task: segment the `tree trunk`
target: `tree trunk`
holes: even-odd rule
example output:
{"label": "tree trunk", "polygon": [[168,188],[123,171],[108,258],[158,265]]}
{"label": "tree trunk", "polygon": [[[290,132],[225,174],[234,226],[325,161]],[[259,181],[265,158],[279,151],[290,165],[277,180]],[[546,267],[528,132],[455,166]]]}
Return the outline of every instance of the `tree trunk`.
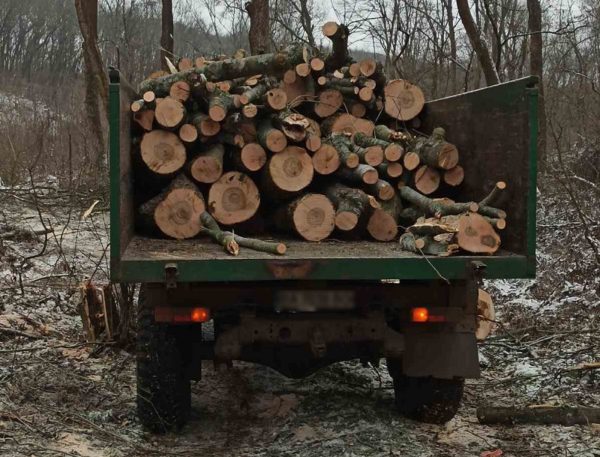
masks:
{"label": "tree trunk", "polygon": [[270,13],[268,0],[251,0],[245,4],[245,8],[250,19],[249,37],[250,51],[252,55],[256,55],[268,53],[270,49]]}
{"label": "tree trunk", "polygon": [[160,40],[161,48],[160,52],[161,68],[165,71],[169,72],[169,67],[167,63],[167,58],[172,61],[174,48],[174,39],[173,35],[174,31],[173,14],[172,0],[162,0],[161,27],[161,38]]}
{"label": "tree trunk", "polygon": [[484,74],[487,86],[499,84],[500,80],[487,44],[477,26],[470,11],[468,0],[456,0],[458,12],[470,42],[478,58],[482,70]]}
{"label": "tree trunk", "polygon": [[529,14],[528,25],[530,36],[530,73],[539,78],[538,115],[538,127],[539,131],[538,142],[538,162],[542,170],[545,168],[547,160],[546,153],[547,118],[545,108],[543,70],[543,36],[541,32],[542,28],[542,14],[540,0],[527,0],[528,14]]}
{"label": "tree trunk", "polygon": [[103,176],[107,170],[108,165],[106,132],[108,131],[108,80],[102,58],[97,41],[97,22],[98,0],[75,0],[75,4],[78,21],[83,40],[82,45],[86,86],[86,102],[89,127],[97,143],[97,171],[99,175]]}

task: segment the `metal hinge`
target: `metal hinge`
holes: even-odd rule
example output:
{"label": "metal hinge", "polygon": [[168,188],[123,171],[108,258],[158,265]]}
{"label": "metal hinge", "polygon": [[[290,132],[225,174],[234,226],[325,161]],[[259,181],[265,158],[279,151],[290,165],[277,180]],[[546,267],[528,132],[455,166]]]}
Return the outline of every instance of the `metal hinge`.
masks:
{"label": "metal hinge", "polygon": [[169,289],[176,288],[177,284],[178,268],[176,263],[167,263],[164,268],[165,272],[165,278],[166,288]]}

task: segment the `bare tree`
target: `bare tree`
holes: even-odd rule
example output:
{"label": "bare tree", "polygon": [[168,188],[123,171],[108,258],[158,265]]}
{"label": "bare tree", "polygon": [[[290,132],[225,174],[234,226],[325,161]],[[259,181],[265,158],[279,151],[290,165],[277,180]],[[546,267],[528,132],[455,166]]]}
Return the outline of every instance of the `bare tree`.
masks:
{"label": "bare tree", "polygon": [[487,86],[499,84],[500,80],[488,46],[473,17],[469,5],[468,0],[456,0],[458,11],[467,35],[479,61],[482,70],[485,78]]}
{"label": "bare tree", "polygon": [[250,50],[253,55],[268,53],[270,49],[270,19],[269,4],[268,0],[252,0],[246,3],[245,8],[250,19],[249,40]]}
{"label": "bare tree", "polygon": [[161,50],[160,54],[161,66],[163,70],[168,71],[169,67],[167,63],[167,58],[173,60],[174,43],[174,39],[173,35],[174,31],[172,0],[162,0],[162,7],[161,22],[162,26],[161,31]]}
{"label": "bare tree", "polygon": [[101,173],[107,170],[107,147],[106,137],[108,118],[108,82],[102,58],[97,41],[97,30],[98,4],[97,0],[75,0],[75,5],[80,28],[83,39],[82,45],[85,71],[87,112],[91,129],[97,140],[99,151],[97,164]]}

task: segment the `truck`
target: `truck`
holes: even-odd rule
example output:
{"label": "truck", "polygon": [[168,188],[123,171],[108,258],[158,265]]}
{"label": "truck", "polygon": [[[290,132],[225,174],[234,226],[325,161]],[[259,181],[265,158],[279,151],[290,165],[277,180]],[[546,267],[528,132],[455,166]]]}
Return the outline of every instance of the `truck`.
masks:
{"label": "truck", "polygon": [[459,193],[463,202],[479,199],[500,180],[507,181],[508,225],[502,234],[502,248],[493,256],[461,255],[442,257],[421,255],[401,250],[397,244],[371,241],[323,242],[289,241],[285,257],[247,250],[236,257],[228,256],[220,247],[202,238],[186,240],[156,239],[140,235],[134,230],[134,209],[130,103],[137,97],[134,89],[115,71],[111,71],[109,85],[110,167],[110,249],[111,281],[121,283],[141,283],[138,302],[137,341],[137,412],[143,427],[158,433],[182,427],[189,419],[191,404],[191,380],[201,380],[202,360],[230,366],[234,360],[265,365],[288,377],[303,378],[332,363],[357,359],[374,365],[384,358],[393,383],[396,409],[403,415],[424,422],[443,423],[453,418],[460,404],[465,379],[480,376],[476,336],[478,291],[483,279],[535,278],[536,208],[537,78],[529,77],[425,103],[421,130],[427,133],[439,125],[449,131],[465,165],[465,179]]}

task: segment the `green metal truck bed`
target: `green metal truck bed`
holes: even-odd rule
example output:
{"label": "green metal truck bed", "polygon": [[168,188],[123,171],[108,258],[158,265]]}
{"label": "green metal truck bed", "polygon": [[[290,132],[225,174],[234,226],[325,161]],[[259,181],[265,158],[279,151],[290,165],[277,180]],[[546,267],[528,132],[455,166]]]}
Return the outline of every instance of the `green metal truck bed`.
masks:
{"label": "green metal truck bed", "polygon": [[525,78],[504,84],[427,103],[424,113],[422,131],[429,132],[438,125],[447,129],[449,140],[458,146],[465,171],[465,182],[456,196],[456,200],[477,201],[484,197],[499,179],[508,183],[508,227],[501,233],[502,249],[492,256],[461,256],[443,257],[421,256],[401,250],[396,242],[384,243],[369,241],[344,242],[335,240],[313,243],[293,239],[285,241],[289,248],[285,256],[280,257],[245,249],[236,258],[226,254],[222,248],[203,238],[182,241],[147,238],[134,233],[134,211],[132,193],[132,158],[129,105],[135,96],[129,85],[114,79],[110,85],[111,229],[111,278],[119,282],[165,282],[165,267],[176,267],[178,282],[256,281],[286,279],[319,280],[358,280],[403,279],[420,280],[465,278],[468,274],[468,265],[476,259],[486,265],[485,278],[530,278],[535,276],[535,215],[537,119],[537,92],[535,78]]}

